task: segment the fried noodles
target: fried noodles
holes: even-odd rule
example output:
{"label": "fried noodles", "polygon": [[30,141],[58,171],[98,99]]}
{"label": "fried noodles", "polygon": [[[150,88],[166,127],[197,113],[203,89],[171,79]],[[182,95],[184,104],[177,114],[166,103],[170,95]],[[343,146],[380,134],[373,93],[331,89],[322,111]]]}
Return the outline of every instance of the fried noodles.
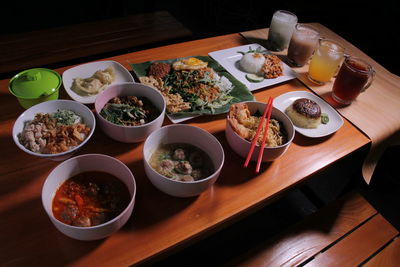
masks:
{"label": "fried noodles", "polygon": [[[245,139],[251,142],[255,136],[261,117],[257,116],[251,115],[249,110],[247,104],[243,103],[239,103],[231,106],[229,114],[229,122],[234,131],[240,136]],[[274,147],[282,145],[287,142],[287,134],[282,124],[277,120],[271,117],[267,133],[266,146],[270,147]],[[264,120],[260,133],[257,140],[257,145],[261,145],[263,137],[265,133],[266,124],[266,120]]]}

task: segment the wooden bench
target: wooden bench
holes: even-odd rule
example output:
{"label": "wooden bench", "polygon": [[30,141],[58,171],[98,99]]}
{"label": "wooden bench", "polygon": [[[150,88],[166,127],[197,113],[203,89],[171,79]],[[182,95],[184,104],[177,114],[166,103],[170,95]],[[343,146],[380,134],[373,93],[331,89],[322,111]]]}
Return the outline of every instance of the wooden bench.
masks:
{"label": "wooden bench", "polygon": [[189,30],[166,11],[156,11],[158,12],[141,14],[118,18],[47,29],[24,33],[12,34],[0,36],[0,49],[1,53],[0,62],[0,73],[7,73],[50,64],[86,57],[123,49],[131,48],[173,40],[176,41],[180,39],[186,38],[192,35],[191,31]]}
{"label": "wooden bench", "polygon": [[287,231],[245,253],[233,259],[228,265],[241,266],[355,266],[361,265],[370,266],[400,266],[400,243],[399,232],[358,193],[350,193],[331,205],[324,208],[294,226]]}

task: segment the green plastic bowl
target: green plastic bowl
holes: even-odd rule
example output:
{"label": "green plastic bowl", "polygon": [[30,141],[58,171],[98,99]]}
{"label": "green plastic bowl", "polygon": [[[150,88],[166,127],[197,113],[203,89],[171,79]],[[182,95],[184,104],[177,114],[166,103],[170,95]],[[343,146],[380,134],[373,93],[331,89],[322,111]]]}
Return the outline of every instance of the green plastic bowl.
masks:
{"label": "green plastic bowl", "polygon": [[36,104],[50,100],[54,100],[58,99],[59,95],[59,87],[61,86],[62,82],[61,76],[56,72],[52,70],[44,68],[33,68],[21,72],[15,75],[9,82],[8,88],[11,94],[13,94],[18,100],[21,106],[27,109]]}

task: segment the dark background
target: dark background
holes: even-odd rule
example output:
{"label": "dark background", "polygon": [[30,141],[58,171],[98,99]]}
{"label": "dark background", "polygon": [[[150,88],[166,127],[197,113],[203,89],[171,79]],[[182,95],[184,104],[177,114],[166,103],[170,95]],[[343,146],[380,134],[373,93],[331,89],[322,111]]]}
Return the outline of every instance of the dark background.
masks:
{"label": "dark background", "polygon": [[[297,15],[300,22],[318,22],[332,30],[357,47],[393,73],[400,75],[397,51],[400,47],[400,21],[396,1],[346,1],[342,0],[330,1],[270,1],[243,0],[239,2],[225,0],[215,1],[181,1],[177,0],[169,1],[154,0],[138,1],[116,0],[80,1],[58,1],[48,4],[41,1],[27,3],[15,1],[2,2],[0,21],[1,29],[0,34],[11,34],[72,24],[76,24],[162,10],[167,10],[193,33],[192,39],[196,39],[268,27],[274,12],[279,9],[289,10]],[[398,215],[399,191],[399,175],[396,161],[400,150],[398,146],[386,153],[380,162],[375,173],[378,182],[367,187],[359,174],[356,178],[341,175],[351,169],[355,162],[339,161],[319,174],[302,188],[291,191],[278,201],[230,227],[170,257],[154,266],[185,266],[193,265],[193,259],[197,260],[197,265],[211,260],[215,265],[230,260],[232,256],[248,250],[285,227],[316,211],[318,207],[312,203],[303,191],[311,191],[320,192],[318,197],[326,202],[332,201],[343,188],[353,187],[354,180],[362,185],[356,185],[367,199],[376,207],[381,214],[400,230],[400,220]],[[353,159],[362,159],[355,155]],[[253,231],[242,231],[249,228]]]}
{"label": "dark background", "polygon": [[389,70],[400,76],[400,69],[396,61],[397,57],[396,50],[400,45],[399,29],[400,21],[395,1],[345,1],[341,0],[331,1],[258,1],[254,0],[234,1],[225,0],[215,1],[210,0],[200,1],[183,1],[177,0],[167,1],[155,0],[137,1],[119,0],[77,1],[73,0],[54,2],[47,4],[41,1],[31,2],[17,1],[2,3],[1,30],[0,34],[23,32],[40,29],[87,22],[161,10],[167,10],[183,24],[193,32],[193,39],[268,27],[274,11],[280,9],[288,10],[296,14],[300,22],[320,22],[353,44]]}

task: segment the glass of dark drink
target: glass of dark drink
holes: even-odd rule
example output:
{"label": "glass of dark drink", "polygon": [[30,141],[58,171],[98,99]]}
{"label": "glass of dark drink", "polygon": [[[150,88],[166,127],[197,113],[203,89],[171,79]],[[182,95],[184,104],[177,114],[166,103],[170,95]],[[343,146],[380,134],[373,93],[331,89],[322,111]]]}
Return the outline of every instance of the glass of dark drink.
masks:
{"label": "glass of dark drink", "polygon": [[351,56],[347,56],[344,61],[339,71],[333,86],[332,92],[332,96],[334,100],[341,104],[348,105],[352,103],[358,96],[362,92],[363,92],[371,85],[375,75],[375,71],[370,64],[359,58]]}

